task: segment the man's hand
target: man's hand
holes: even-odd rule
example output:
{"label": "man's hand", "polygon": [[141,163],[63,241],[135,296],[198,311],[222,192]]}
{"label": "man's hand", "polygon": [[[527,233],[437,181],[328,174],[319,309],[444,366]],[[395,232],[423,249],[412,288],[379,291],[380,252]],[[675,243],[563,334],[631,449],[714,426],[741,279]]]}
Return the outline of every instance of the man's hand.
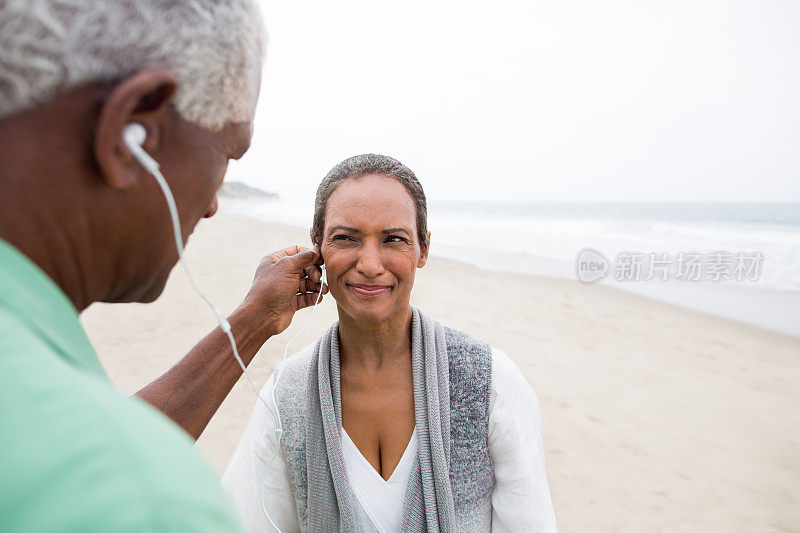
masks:
{"label": "man's hand", "polygon": [[328,288],[320,283],[322,259],[318,251],[298,246],[292,246],[268,255],[262,259],[256,271],[253,283],[242,305],[251,315],[270,324],[270,335],[279,334],[289,326],[296,311],[315,304],[321,289],[323,294],[328,293]]}
{"label": "man's hand", "polygon": [[[228,317],[242,363],[247,366],[269,337],[286,330],[296,310],[315,304],[319,291],[328,292],[320,283],[322,261],[318,251],[293,246],[264,257],[257,269],[252,286],[243,303]],[[162,376],[140,390],[137,395],[160,410],[182,427],[194,438],[198,438],[242,373],[234,357],[227,335],[218,326],[203,339],[180,361]]]}

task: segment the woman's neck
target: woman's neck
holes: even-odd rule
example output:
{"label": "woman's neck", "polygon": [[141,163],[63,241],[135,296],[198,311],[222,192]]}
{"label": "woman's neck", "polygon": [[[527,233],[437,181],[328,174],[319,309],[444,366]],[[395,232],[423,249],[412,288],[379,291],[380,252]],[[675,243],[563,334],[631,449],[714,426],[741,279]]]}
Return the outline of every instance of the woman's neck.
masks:
{"label": "woman's neck", "polygon": [[357,321],[339,309],[340,318],[339,329],[340,354],[342,366],[355,366],[367,371],[375,371],[382,370],[385,365],[397,362],[398,358],[407,359],[411,350],[411,330],[412,312],[409,306],[406,311],[397,313],[384,322],[376,323],[366,323]]}

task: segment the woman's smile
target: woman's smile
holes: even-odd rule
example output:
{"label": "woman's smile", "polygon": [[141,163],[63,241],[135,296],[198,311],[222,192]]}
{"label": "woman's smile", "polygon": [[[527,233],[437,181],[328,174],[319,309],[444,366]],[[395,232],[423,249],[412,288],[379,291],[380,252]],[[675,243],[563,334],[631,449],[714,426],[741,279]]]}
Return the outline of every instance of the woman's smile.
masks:
{"label": "woman's smile", "polygon": [[355,292],[357,294],[366,297],[376,297],[389,292],[392,288],[391,286],[387,285],[359,284],[347,284],[348,288]]}

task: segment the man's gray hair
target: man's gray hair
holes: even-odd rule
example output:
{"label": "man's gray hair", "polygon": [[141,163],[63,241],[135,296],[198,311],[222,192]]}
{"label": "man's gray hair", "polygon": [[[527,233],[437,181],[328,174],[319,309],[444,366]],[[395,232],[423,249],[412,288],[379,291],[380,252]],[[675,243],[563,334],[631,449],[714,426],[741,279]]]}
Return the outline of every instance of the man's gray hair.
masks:
{"label": "man's gray hair", "polygon": [[253,0],[0,0],[0,120],[51,99],[58,93],[92,82],[113,82],[144,68],[164,66],[173,70],[179,83],[174,102],[177,111],[187,120],[207,129],[218,130],[229,122],[249,121],[252,116],[257,87],[257,68],[265,53],[266,33],[260,13]]}

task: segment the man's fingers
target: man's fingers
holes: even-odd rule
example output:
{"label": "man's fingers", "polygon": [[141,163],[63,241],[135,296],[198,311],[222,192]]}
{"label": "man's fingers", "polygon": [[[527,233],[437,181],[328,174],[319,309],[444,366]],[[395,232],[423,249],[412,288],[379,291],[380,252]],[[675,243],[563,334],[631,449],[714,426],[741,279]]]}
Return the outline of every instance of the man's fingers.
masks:
{"label": "man's fingers", "polygon": [[319,255],[315,249],[311,249],[297,245],[293,245],[274,252],[265,257],[262,261],[265,260],[272,264],[275,264],[288,258],[294,258],[295,261],[300,259],[302,264],[298,269],[305,266],[305,261],[309,256],[304,254],[309,252],[313,252],[311,257]]}
{"label": "man's fingers", "polygon": [[321,268],[315,265],[312,265],[305,268],[304,271],[305,275],[310,279],[316,282],[320,281],[321,277]]}
{"label": "man's fingers", "polygon": [[282,262],[286,262],[291,266],[292,270],[298,273],[304,272],[307,276],[307,274],[305,269],[314,265],[319,258],[319,253],[313,249],[303,249],[295,254],[283,256],[280,260]]}
{"label": "man's fingers", "polygon": [[[298,293],[314,292],[318,292],[321,286],[320,282],[308,279],[301,279],[299,283]],[[323,288],[323,294],[327,294],[328,290],[327,284]]]}
{"label": "man's fingers", "polygon": [[324,296],[319,296],[319,292],[306,292],[306,293],[295,295],[295,305],[297,310],[302,309],[307,307],[312,306],[316,303],[318,298],[321,302]]}
{"label": "man's fingers", "polygon": [[293,245],[280,250],[273,252],[264,258],[268,260],[272,263],[276,263],[285,257],[293,256],[303,251],[307,250],[307,248],[297,245]]}

